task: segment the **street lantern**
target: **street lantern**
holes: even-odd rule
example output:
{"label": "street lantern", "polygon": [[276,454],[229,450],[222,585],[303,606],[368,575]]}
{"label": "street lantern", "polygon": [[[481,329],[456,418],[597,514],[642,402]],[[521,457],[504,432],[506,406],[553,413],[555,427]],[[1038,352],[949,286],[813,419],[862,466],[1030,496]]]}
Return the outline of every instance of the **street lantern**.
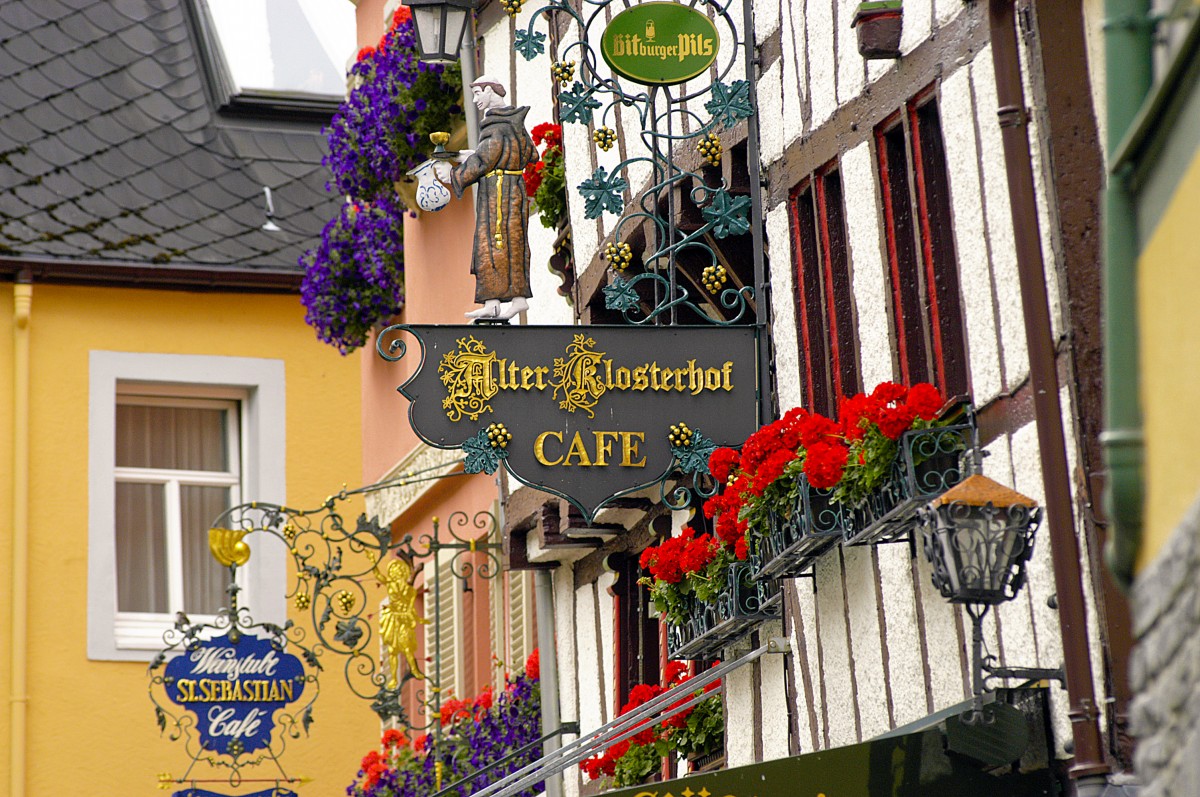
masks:
{"label": "street lantern", "polygon": [[919,511],[923,531],[925,552],[933,568],[933,583],[950,602],[992,606],[1014,598],[1024,582],[1025,564],[1032,552],[1033,536],[1042,515],[1035,501],[982,475],[974,474],[932,501]]}
{"label": "street lantern", "polygon": [[996,666],[993,656],[983,657],[982,621],[990,607],[1014,599],[1025,582],[1025,566],[1031,555],[1034,535],[1041,518],[1041,510],[1034,500],[979,474],[974,474],[918,510],[925,554],[932,567],[932,582],[941,594],[952,603],[964,604],[973,624],[972,642],[973,708],[964,714],[962,721],[969,725],[989,721],[981,698],[988,690],[984,673],[990,678],[1065,679],[1061,669],[1008,667]]}
{"label": "street lantern", "polygon": [[404,4],[411,8],[420,61],[434,63],[451,63],[458,60],[462,41],[471,13],[475,7],[475,0],[409,0]]}

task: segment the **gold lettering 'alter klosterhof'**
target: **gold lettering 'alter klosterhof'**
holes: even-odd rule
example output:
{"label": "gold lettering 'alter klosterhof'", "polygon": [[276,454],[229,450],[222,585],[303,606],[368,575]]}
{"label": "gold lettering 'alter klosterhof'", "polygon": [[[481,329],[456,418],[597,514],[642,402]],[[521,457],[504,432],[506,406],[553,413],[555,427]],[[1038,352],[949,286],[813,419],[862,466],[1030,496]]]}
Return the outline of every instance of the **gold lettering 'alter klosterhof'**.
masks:
{"label": "gold lettering 'alter klosterhof'", "polygon": [[596,348],[596,340],[578,333],[566,348],[565,357],[554,359],[553,366],[523,364],[514,359],[502,358],[473,336],[458,339],[456,349],[443,355],[438,372],[447,393],[441,405],[452,423],[466,418],[476,422],[482,413],[491,411],[490,400],[501,391],[548,391],[563,411],[581,411],[594,419],[595,408],[603,395],[611,391],[650,391],[683,393],[694,396],[707,392],[733,391],[733,360],[708,364],[693,357],[679,363],[653,361],[630,364],[617,363]]}

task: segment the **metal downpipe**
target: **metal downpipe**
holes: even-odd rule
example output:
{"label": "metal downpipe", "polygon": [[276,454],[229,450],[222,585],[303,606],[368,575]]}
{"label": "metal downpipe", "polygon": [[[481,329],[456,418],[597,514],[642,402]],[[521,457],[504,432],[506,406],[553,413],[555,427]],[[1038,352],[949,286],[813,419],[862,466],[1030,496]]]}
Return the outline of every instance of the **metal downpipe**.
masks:
{"label": "metal downpipe", "polygon": [[10,797],[24,797],[26,790],[28,679],[28,576],[30,435],[29,430],[30,386],[30,331],[32,286],[28,272],[19,275],[13,288],[14,308],[13,400],[12,495],[12,524],[10,618]]}
{"label": "metal downpipe", "polygon": [[[552,581],[551,570],[539,569],[534,572],[535,601],[540,677],[542,734],[547,735],[558,730],[560,725],[560,715]],[[547,778],[544,785],[546,797],[562,797],[563,787],[562,773],[558,773]],[[543,743],[543,756],[549,756],[561,747],[561,736],[554,735]]]}
{"label": "metal downpipe", "polygon": [[[1126,586],[1131,583],[1142,531],[1144,446],[1142,415],[1138,391],[1140,369],[1137,312],[1137,263],[1139,252],[1136,206],[1123,172],[1109,174],[1104,194],[1103,312],[1104,316],[1104,430],[1100,437],[1107,469],[1104,506],[1114,528],[1108,537],[1106,560],[1120,582]],[[1151,0],[1105,0],[1105,26],[1107,151],[1110,163],[1130,129],[1153,83],[1152,56],[1154,29],[1148,22],[1151,12]]]}
{"label": "metal downpipe", "polygon": [[1028,118],[1023,90],[1013,0],[989,0],[989,16],[991,47],[997,87],[998,112],[1009,192],[1034,402],[1036,428],[1041,462],[1053,569],[1057,594],[1075,761],[1069,772],[1073,780],[1087,779],[1086,789],[1110,771],[1102,745],[1087,636],[1086,614],[1063,427],[1053,332],[1051,322],[1027,126]]}

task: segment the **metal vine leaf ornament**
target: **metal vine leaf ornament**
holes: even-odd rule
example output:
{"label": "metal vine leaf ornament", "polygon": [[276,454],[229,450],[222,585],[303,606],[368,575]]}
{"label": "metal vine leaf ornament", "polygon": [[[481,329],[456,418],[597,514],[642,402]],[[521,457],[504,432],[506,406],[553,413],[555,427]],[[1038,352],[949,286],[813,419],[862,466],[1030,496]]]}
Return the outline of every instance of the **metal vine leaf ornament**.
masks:
{"label": "metal vine leaf ornament", "polygon": [[[339,492],[314,509],[304,510],[256,501],[231,508],[214,520],[209,536],[211,554],[229,570],[229,605],[211,619],[194,622],[181,612],[164,637],[164,648],[150,665],[150,694],[159,728],[171,741],[183,741],[191,762],[183,776],[160,775],[162,784],[195,784],[224,780],[236,787],[244,782],[246,768],[271,763],[277,788],[305,780],[287,775],[279,761],[287,742],[305,736],[313,721],[320,674],[340,659],[346,684],[383,719],[415,732],[428,732],[436,749],[441,737],[440,708],[447,691],[438,683],[442,645],[441,592],[473,578],[491,579],[500,573],[498,523],[491,513],[453,513],[443,528],[434,517],[431,531],[393,542],[391,530],[362,514],[353,525],[345,523],[339,507],[352,496],[439,476],[415,471],[398,480]],[[286,597],[304,622],[287,621],[283,625],[254,621],[248,608],[238,603],[237,569],[251,559],[250,537],[285,547],[293,561],[295,577]],[[512,435],[498,423],[480,431],[481,445],[499,462]],[[424,584],[433,616],[423,618],[417,607],[416,575],[425,562],[434,563]],[[414,681],[418,716],[409,716],[400,700],[401,688]],[[221,778],[201,777],[193,771],[199,763],[229,773]],[[417,631],[425,625],[427,662],[419,660]],[[428,470],[440,474],[449,462]]]}
{"label": "metal vine leaf ornament", "polygon": [[[677,269],[681,258],[714,268],[722,263],[711,241],[762,229],[758,197],[756,143],[746,157],[751,196],[733,196],[728,180],[713,173],[723,151],[718,135],[750,120],[748,140],[756,138],[753,96],[747,79],[749,3],[727,0],[627,3],[610,0],[554,0],[534,10],[525,28],[515,32],[515,50],[529,61],[545,54],[545,39],[538,27],[545,24],[566,32],[555,42],[553,78],[564,83],[557,96],[559,122],[595,126],[591,139],[605,153],[613,146],[612,130],[624,117],[627,136],[624,160],[603,164],[577,186],[586,219],[612,213],[620,216],[613,234],[619,243],[636,231],[645,238],[645,272],[627,279],[614,272],[605,291],[606,308],[620,311],[628,324],[679,324],[678,310],[689,310],[689,320],[723,325],[766,321],[761,308],[752,308],[756,285],[762,284],[761,247],[756,245],[754,285],[724,287],[717,296],[691,296]],[[689,204],[700,210],[701,223],[680,224],[681,213]],[[559,64],[572,64],[569,88]]]}

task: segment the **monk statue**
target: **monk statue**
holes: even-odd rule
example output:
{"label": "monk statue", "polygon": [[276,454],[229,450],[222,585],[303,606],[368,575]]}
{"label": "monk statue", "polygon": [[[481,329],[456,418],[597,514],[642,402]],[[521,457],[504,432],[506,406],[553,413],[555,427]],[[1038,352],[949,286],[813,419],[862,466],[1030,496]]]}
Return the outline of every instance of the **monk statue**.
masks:
{"label": "monk statue", "polygon": [[476,302],[484,306],[465,315],[469,318],[484,321],[505,321],[528,309],[527,298],[532,296],[529,279],[530,253],[527,238],[529,200],[522,175],[526,165],[537,162],[539,155],[524,122],[529,107],[513,107],[505,104],[506,89],[494,78],[485,75],[470,84],[474,102],[482,114],[477,149],[460,151],[457,165],[439,164],[439,179],[449,182],[456,196],[461,197],[468,185],[477,184],[476,221],[471,272],[476,276]]}

